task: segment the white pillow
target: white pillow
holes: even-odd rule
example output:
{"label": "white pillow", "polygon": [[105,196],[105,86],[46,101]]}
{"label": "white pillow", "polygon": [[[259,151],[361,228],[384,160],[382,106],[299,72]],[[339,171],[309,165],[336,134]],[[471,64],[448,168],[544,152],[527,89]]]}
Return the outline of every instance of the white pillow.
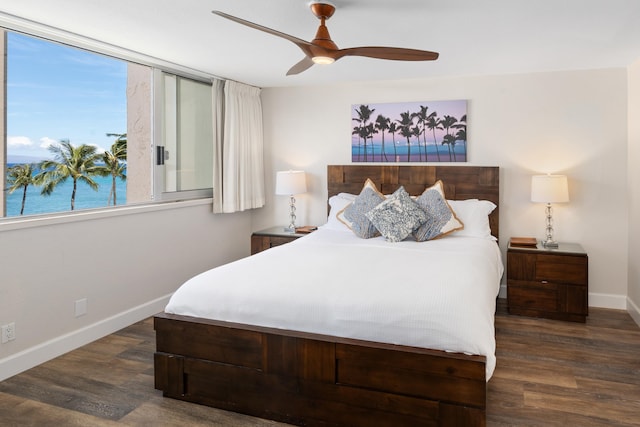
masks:
{"label": "white pillow", "polygon": [[324,228],[337,230],[350,231],[350,229],[341,221],[337,218],[337,214],[347,207],[347,205],[354,201],[357,196],[353,194],[345,193],[340,193],[337,195],[332,196],[329,200],[330,210],[327,222],[323,227]]}
{"label": "white pillow", "polygon": [[497,240],[491,233],[489,222],[489,214],[496,208],[495,204],[488,200],[469,199],[465,200],[446,200],[454,211],[456,215],[464,224],[464,228],[451,234],[453,236],[459,236],[476,237],[493,240]]}

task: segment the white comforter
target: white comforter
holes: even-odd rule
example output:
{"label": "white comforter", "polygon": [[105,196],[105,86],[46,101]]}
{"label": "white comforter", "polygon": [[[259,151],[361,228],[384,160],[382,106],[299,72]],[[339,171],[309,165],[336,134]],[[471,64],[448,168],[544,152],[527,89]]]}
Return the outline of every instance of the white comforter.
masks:
{"label": "white comforter", "polygon": [[491,376],[495,367],[494,311],[503,267],[498,246],[494,241],[469,237],[449,237],[422,243],[411,241],[390,243],[381,238],[363,240],[346,231],[321,229],[295,241],[202,273],[189,280],[175,292],[165,310],[169,313],[381,342],[483,355],[487,358],[487,381]]}

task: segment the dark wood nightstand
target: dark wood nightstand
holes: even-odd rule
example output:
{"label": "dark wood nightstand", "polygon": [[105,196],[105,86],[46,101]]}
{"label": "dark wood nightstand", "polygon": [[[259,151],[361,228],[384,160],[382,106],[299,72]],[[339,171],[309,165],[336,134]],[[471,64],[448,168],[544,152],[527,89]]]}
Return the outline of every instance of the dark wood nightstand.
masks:
{"label": "dark wood nightstand", "polygon": [[308,234],[309,233],[293,233],[285,231],[283,226],[278,227],[274,227],[254,232],[251,237],[251,255],[255,254],[275,246],[277,246],[288,243],[292,241]]}
{"label": "dark wood nightstand", "polygon": [[585,322],[588,314],[588,255],[579,244],[561,243],[557,249],[546,249],[540,243],[535,247],[524,247],[509,245],[507,253],[507,296],[509,313],[513,314],[579,322]]}

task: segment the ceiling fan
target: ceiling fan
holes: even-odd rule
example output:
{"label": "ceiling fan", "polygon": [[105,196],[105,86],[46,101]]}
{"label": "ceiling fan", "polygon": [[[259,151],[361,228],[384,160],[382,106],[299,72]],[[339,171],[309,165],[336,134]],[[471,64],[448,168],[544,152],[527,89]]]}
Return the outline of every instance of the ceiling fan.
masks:
{"label": "ceiling fan", "polygon": [[325,23],[335,12],[335,6],[329,3],[317,2],[311,2],[309,5],[313,14],[321,20],[314,39],[310,42],[301,39],[216,10],[211,13],[247,26],[291,41],[303,51],[305,55],[303,59],[288,70],[287,75],[293,75],[301,73],[315,64],[330,64],[345,56],[360,56],[380,59],[408,61],[420,61],[437,60],[439,53],[414,49],[390,47],[378,47],[370,46],[339,49],[336,44],[332,41]]}

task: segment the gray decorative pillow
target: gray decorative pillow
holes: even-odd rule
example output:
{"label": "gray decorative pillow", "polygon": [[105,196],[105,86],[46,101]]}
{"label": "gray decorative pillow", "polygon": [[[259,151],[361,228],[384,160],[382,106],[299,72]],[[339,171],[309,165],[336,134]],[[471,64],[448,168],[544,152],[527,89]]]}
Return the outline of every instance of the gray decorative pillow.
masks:
{"label": "gray decorative pillow", "polygon": [[394,193],[381,203],[369,211],[366,215],[373,224],[386,239],[391,242],[398,242],[403,240],[429,218],[426,212],[412,199],[401,185]]}
{"label": "gray decorative pillow", "polygon": [[346,225],[358,236],[367,239],[381,235],[376,228],[367,217],[366,213],[385,200],[384,196],[378,191],[373,181],[367,179],[360,193],[353,202],[346,207],[337,215],[338,219]]}
{"label": "gray decorative pillow", "polygon": [[428,188],[420,195],[416,201],[420,206],[428,215],[428,220],[412,233],[416,240],[421,242],[434,239],[464,228],[463,224],[457,217],[447,202],[445,198],[442,182],[439,180],[433,186]]}

